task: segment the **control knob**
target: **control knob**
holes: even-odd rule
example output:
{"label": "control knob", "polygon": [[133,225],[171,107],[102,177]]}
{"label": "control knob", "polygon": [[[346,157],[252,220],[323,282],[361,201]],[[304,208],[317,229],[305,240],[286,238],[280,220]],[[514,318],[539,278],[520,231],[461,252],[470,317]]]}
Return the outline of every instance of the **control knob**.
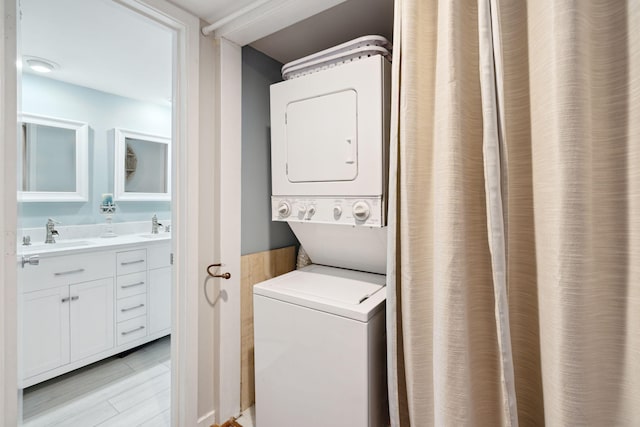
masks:
{"label": "control knob", "polygon": [[335,219],[339,219],[341,217],[342,213],[342,207],[340,206],[334,206],[333,210],[333,214]]}
{"label": "control knob", "polygon": [[358,201],[360,202],[356,202],[353,206],[353,215],[356,219],[360,221],[364,221],[369,218],[370,213],[370,209],[368,204],[367,203],[363,201]]}
{"label": "control knob", "polygon": [[291,211],[291,208],[289,203],[285,201],[281,201],[278,207],[278,212],[281,217],[288,217]]}
{"label": "control knob", "polygon": [[310,219],[315,214],[316,210],[315,206],[310,206],[307,211],[307,219]]}

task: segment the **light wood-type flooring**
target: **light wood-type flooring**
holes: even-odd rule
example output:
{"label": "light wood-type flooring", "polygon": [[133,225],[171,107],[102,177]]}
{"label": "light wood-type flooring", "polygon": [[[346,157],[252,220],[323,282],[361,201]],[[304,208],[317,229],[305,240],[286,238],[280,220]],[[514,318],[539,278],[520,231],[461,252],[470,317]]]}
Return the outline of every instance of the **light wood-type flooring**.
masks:
{"label": "light wood-type flooring", "polygon": [[170,426],[170,337],[165,337],[142,346],[123,357],[115,356],[34,386],[25,389],[23,397],[23,413],[24,425],[29,427],[54,426],[94,427],[119,426],[125,427],[144,426],[152,426],[157,427]]}

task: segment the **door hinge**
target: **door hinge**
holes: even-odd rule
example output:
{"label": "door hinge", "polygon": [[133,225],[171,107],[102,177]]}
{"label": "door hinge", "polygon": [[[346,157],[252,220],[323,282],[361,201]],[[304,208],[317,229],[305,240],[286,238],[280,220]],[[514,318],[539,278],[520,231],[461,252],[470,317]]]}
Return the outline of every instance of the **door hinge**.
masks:
{"label": "door hinge", "polygon": [[286,171],[286,175],[288,175],[288,163],[286,163],[285,166]]}
{"label": "door hinge", "polygon": [[170,265],[173,265],[174,263],[174,254],[172,253],[170,253]]}

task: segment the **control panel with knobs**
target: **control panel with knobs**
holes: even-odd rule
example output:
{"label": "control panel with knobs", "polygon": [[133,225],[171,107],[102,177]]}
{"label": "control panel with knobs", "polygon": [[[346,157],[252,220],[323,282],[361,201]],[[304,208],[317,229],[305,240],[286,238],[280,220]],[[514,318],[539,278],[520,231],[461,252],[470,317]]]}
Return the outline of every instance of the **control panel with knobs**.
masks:
{"label": "control panel with knobs", "polygon": [[357,226],[380,227],[385,226],[385,215],[382,197],[333,197],[329,196],[317,197],[285,196],[272,196],[272,220],[277,221],[334,224]]}
{"label": "control panel with knobs", "polygon": [[353,214],[354,218],[360,221],[366,221],[368,218],[370,214],[370,209],[369,205],[365,202],[363,201],[359,201],[353,204]]}
{"label": "control panel with knobs", "polygon": [[291,209],[290,204],[286,201],[281,201],[278,206],[278,212],[279,216],[284,218],[288,217],[291,211]]}

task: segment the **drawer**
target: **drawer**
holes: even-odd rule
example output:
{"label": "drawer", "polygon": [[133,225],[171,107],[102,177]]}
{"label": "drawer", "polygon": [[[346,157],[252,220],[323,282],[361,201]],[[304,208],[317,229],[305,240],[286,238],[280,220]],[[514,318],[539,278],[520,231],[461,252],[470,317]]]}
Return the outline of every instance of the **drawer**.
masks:
{"label": "drawer", "polygon": [[117,345],[120,346],[144,337],[147,335],[146,316],[140,316],[117,324]]}
{"label": "drawer", "polygon": [[141,271],[143,272],[134,273],[117,277],[117,298],[119,299],[141,294],[147,292],[147,275],[146,271]]}
{"label": "drawer", "polygon": [[117,253],[117,275],[121,275],[144,271],[147,269],[147,262],[146,249],[138,249],[140,250],[135,250]]}
{"label": "drawer", "polygon": [[39,265],[29,266],[18,270],[19,279],[22,286],[21,292],[28,292],[95,280],[114,276],[115,252],[90,252],[59,256],[41,256]]}
{"label": "drawer", "polygon": [[147,295],[145,293],[117,300],[117,322],[121,322],[127,320],[140,316],[145,315],[147,311]]}
{"label": "drawer", "polygon": [[155,269],[170,266],[171,244],[170,242],[149,245],[147,249],[148,257],[148,261],[149,269]]}

